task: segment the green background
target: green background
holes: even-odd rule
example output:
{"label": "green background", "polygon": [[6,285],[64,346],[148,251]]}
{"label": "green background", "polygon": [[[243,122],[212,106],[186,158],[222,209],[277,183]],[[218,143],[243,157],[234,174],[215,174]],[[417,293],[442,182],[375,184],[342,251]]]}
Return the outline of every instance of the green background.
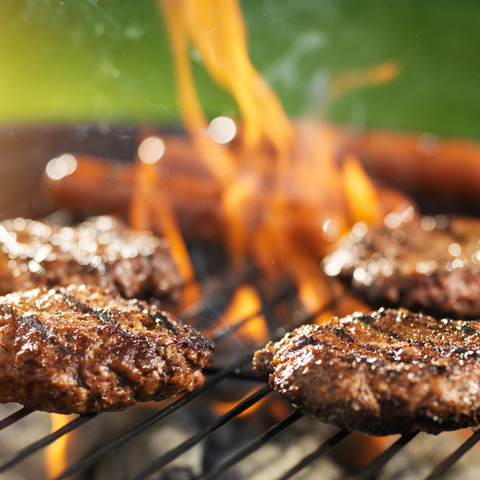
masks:
{"label": "green background", "polygon": [[[304,115],[325,116],[334,121],[355,125],[418,130],[450,135],[480,136],[480,2],[439,0],[244,0],[242,5],[249,33],[249,48],[253,63],[270,82],[279,95],[289,115],[295,117]],[[68,124],[99,123],[131,124],[152,123],[160,125],[179,123],[175,94],[175,79],[165,27],[152,0],[2,0],[0,7],[0,125]],[[400,75],[386,85],[357,89],[332,102],[328,96],[328,83],[332,75],[349,70],[366,68],[394,59],[401,65]],[[208,116],[236,113],[235,101],[215,87],[192,52],[192,59],[200,95]]]}

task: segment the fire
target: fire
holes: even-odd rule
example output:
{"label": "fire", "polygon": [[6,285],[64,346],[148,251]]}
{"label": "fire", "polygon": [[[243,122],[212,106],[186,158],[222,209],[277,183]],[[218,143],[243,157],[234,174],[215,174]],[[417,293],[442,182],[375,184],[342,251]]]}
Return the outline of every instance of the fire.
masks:
{"label": "fire", "polygon": [[383,218],[385,213],[379,200],[379,197],[372,184],[363,169],[358,159],[354,156],[350,154],[345,159],[344,175],[345,193],[352,217],[353,223],[365,221],[373,223],[377,222]]}
{"label": "fire", "polygon": [[[234,401],[225,401],[217,400],[211,405],[214,411],[219,417],[225,414],[255,392],[258,388],[254,388],[241,398]],[[259,401],[243,412],[235,417],[238,418],[249,417],[255,412],[262,408],[266,403],[271,404],[270,400],[268,397]]]}
{"label": "fire", "polygon": [[[267,277],[289,276],[295,280],[303,306],[313,315],[331,299],[332,292],[319,267],[320,261],[333,247],[336,240],[357,222],[375,223],[406,201],[405,197],[394,191],[375,186],[354,154],[346,132],[327,123],[306,119],[290,121],[273,91],[252,65],[248,55],[246,32],[238,0],[158,0],[168,26],[175,65],[180,111],[190,139],[175,140],[144,135],[134,171],[125,169],[121,188],[133,185],[129,208],[131,224],[138,229],[151,229],[168,239],[179,272],[188,287],[184,295],[185,306],[199,298],[199,289],[180,227],[187,209],[202,217],[196,224],[197,229],[221,231],[215,238],[224,240],[230,256],[233,273],[241,272],[245,262],[253,261]],[[198,51],[209,74],[236,98],[242,117],[236,124],[232,119],[218,118],[209,125],[198,98],[190,64],[189,49],[192,44]],[[361,71],[338,74],[331,80],[330,95],[337,96],[356,88],[388,82],[397,75],[400,65],[392,61]],[[165,176],[163,165],[176,165],[178,155],[188,160],[193,174],[189,177],[183,172]],[[78,158],[76,171],[66,177],[66,184],[74,185],[69,179],[85,175],[85,169]],[[203,208],[209,201],[211,216],[203,216]],[[217,136],[219,126],[228,130],[224,135]],[[104,172],[97,169],[97,178],[104,178]],[[212,228],[212,215],[216,225]]]}
{"label": "fire", "polygon": [[[69,435],[64,435],[57,440],[46,449],[45,454],[45,459],[47,474],[48,478],[55,478],[63,472],[67,467],[67,450],[70,439]],[[51,413],[50,415],[52,427],[52,433],[58,430],[70,422],[72,416],[55,414]]]}
{"label": "fire", "polygon": [[[306,308],[312,313],[320,308],[328,297],[328,287],[319,272],[318,262],[328,251],[332,243],[354,223],[360,221],[376,221],[386,213],[378,193],[356,158],[341,151],[342,138],[330,126],[309,121],[293,124],[287,117],[279,100],[273,91],[252,65],[248,55],[247,37],[238,0],[158,0],[168,26],[176,70],[179,104],[184,124],[192,139],[200,161],[204,164],[221,193],[220,210],[233,269],[239,269],[246,259],[253,258],[266,274],[272,276],[286,273],[294,278],[299,286],[300,297]],[[139,161],[136,186],[131,207],[132,224],[138,228],[150,228],[149,215],[154,218],[155,227],[169,238],[181,275],[188,281],[194,277],[186,249],[165,188],[160,187],[159,169]],[[233,141],[217,141],[209,134],[208,124],[196,91],[189,58],[190,44],[197,49],[207,70],[215,81],[234,96],[241,112],[242,122]],[[369,70],[337,76],[331,86],[332,93],[337,95],[356,87],[388,81],[395,77],[399,66],[394,62],[388,62]]]}
{"label": "fire", "polygon": [[377,85],[391,81],[397,76],[400,68],[399,64],[395,61],[388,61],[372,68],[345,72],[338,74],[333,78],[329,88],[332,97],[339,97],[352,90],[367,86]]}
{"label": "fire", "polygon": [[134,229],[143,230],[153,230],[152,226],[170,242],[170,250],[178,271],[180,275],[186,284],[182,300],[184,308],[198,300],[200,291],[198,286],[194,281],[195,276],[188,252],[169,199],[162,185],[161,169],[155,168],[156,163],[160,161],[165,151],[165,144],[160,138],[149,136],[139,144],[135,184],[136,188],[134,189],[130,207],[130,223]]}
{"label": "fire", "polygon": [[399,437],[396,435],[392,436],[378,437],[369,436],[359,432],[352,432],[346,440],[342,444],[342,452],[348,451],[349,455],[339,454],[343,456],[338,460],[348,464],[349,468],[356,472],[362,471],[371,462],[375,460],[378,456],[395,442]]}
{"label": "fire", "polygon": [[200,53],[206,68],[215,81],[233,95],[237,102],[244,118],[244,142],[248,149],[257,148],[263,138],[268,139],[281,155],[286,155],[292,140],[292,129],[279,100],[269,86],[252,65],[248,54],[246,30],[243,23],[241,10],[237,0],[159,0],[168,24],[178,78],[178,87],[180,106],[186,127],[193,136],[202,135],[207,124],[196,93],[188,55],[189,42],[193,43]]}
{"label": "fire", "polygon": [[222,325],[219,327],[223,329],[225,325],[232,327],[241,320],[248,318],[250,319],[235,332],[240,339],[246,339],[255,343],[264,342],[269,338],[269,332],[264,315],[258,314],[262,308],[262,303],[259,294],[254,288],[249,285],[243,285],[238,288],[233,296],[229,305],[222,316]]}

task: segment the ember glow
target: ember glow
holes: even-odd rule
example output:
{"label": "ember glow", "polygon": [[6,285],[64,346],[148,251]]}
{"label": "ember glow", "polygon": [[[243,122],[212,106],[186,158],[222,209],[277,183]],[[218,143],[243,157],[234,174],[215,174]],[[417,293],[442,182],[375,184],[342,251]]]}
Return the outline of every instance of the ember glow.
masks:
{"label": "ember glow", "polygon": [[[213,403],[212,407],[215,412],[219,417],[227,413],[239,403],[247,398],[257,390],[254,388],[251,390],[239,400],[231,401],[232,402],[226,401],[217,400]],[[238,419],[251,416],[255,412],[262,408],[263,405],[271,399],[267,398],[262,400],[238,415],[237,416]]]}

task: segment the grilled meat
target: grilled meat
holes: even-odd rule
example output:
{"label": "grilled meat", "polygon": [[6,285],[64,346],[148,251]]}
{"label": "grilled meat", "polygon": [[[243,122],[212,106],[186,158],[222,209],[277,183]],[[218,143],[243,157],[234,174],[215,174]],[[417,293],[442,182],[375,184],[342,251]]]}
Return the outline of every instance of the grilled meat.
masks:
{"label": "grilled meat", "polygon": [[369,228],[363,224],[357,224],[336,251],[324,260],[323,268],[328,275],[336,275],[350,283],[356,292],[373,307],[384,306],[400,306],[438,316],[465,319],[480,318],[480,220],[468,217],[442,217],[436,221],[430,217],[403,223],[394,217],[386,221],[391,225],[379,229]]}
{"label": "grilled meat", "polygon": [[10,294],[0,299],[0,402],[19,402],[28,408],[61,413],[78,413],[122,410],[134,403],[168,398],[191,390],[203,384],[205,379],[201,371],[215,347],[213,343],[191,327],[182,325],[167,313],[146,302],[135,300],[125,300],[117,293],[112,293],[95,286],[71,286],[48,290],[44,288]]}
{"label": "grilled meat", "polygon": [[334,317],[325,324],[305,325],[288,334],[278,343],[270,343],[255,354],[254,366],[261,377],[269,377],[270,383],[282,396],[305,412],[313,415],[324,421],[349,430],[357,430],[373,435],[401,434],[419,430],[434,433],[480,424],[480,327],[477,323],[444,319],[440,320],[421,314],[414,314],[405,309],[381,309],[370,314],[356,313],[341,319]]}
{"label": "grilled meat", "polygon": [[0,295],[20,290],[27,290],[38,287],[67,286],[71,284],[89,284],[98,285],[104,288],[115,288],[128,298],[139,297],[144,298],[153,295],[174,300],[178,297],[181,281],[168,250],[162,247],[160,239],[147,232],[132,231],[114,217],[103,216],[92,218],[77,226],[60,228],[43,222],[20,219],[3,221],[0,226]]}

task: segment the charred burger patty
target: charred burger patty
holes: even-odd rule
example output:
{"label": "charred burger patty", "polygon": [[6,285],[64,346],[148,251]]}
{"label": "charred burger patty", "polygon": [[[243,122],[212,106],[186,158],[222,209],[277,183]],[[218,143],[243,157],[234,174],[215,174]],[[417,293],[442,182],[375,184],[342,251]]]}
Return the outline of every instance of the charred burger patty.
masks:
{"label": "charred burger patty", "polygon": [[41,289],[14,293],[0,298],[0,402],[19,402],[28,408],[61,413],[78,413],[122,410],[137,402],[163,399],[192,390],[203,384],[205,379],[201,371],[215,347],[213,343],[191,327],[182,325],[156,306],[137,300],[126,300],[118,295],[94,286],[71,286],[67,288]]}
{"label": "charred burger patty", "polygon": [[411,313],[407,310],[381,309],[370,314],[356,313],[341,319],[334,317],[325,324],[303,326],[288,334],[278,343],[271,343],[255,354],[254,366],[260,376],[269,377],[269,382],[283,397],[306,413],[312,414],[321,420],[349,430],[357,430],[373,435],[401,434],[419,430],[434,433],[480,424],[480,327],[474,322],[435,319],[429,316]]}
{"label": "charred burger patty", "polygon": [[480,220],[472,217],[441,217],[436,220],[431,217],[402,222],[396,217],[387,217],[385,225],[381,228],[368,227],[364,224],[356,224],[336,251],[324,260],[323,267],[328,275],[337,276],[349,282],[355,291],[372,306],[400,306],[414,310],[420,310],[433,315],[464,319],[480,318]]}
{"label": "charred burger patty", "polygon": [[133,231],[115,217],[102,216],[91,218],[77,226],[60,228],[48,223],[20,218],[3,221],[0,225],[0,296],[19,290],[27,290],[43,286],[47,287],[89,284],[116,289],[127,298],[167,297],[174,300],[178,295],[181,285],[181,281],[168,249],[163,247],[161,240],[150,233]]}

